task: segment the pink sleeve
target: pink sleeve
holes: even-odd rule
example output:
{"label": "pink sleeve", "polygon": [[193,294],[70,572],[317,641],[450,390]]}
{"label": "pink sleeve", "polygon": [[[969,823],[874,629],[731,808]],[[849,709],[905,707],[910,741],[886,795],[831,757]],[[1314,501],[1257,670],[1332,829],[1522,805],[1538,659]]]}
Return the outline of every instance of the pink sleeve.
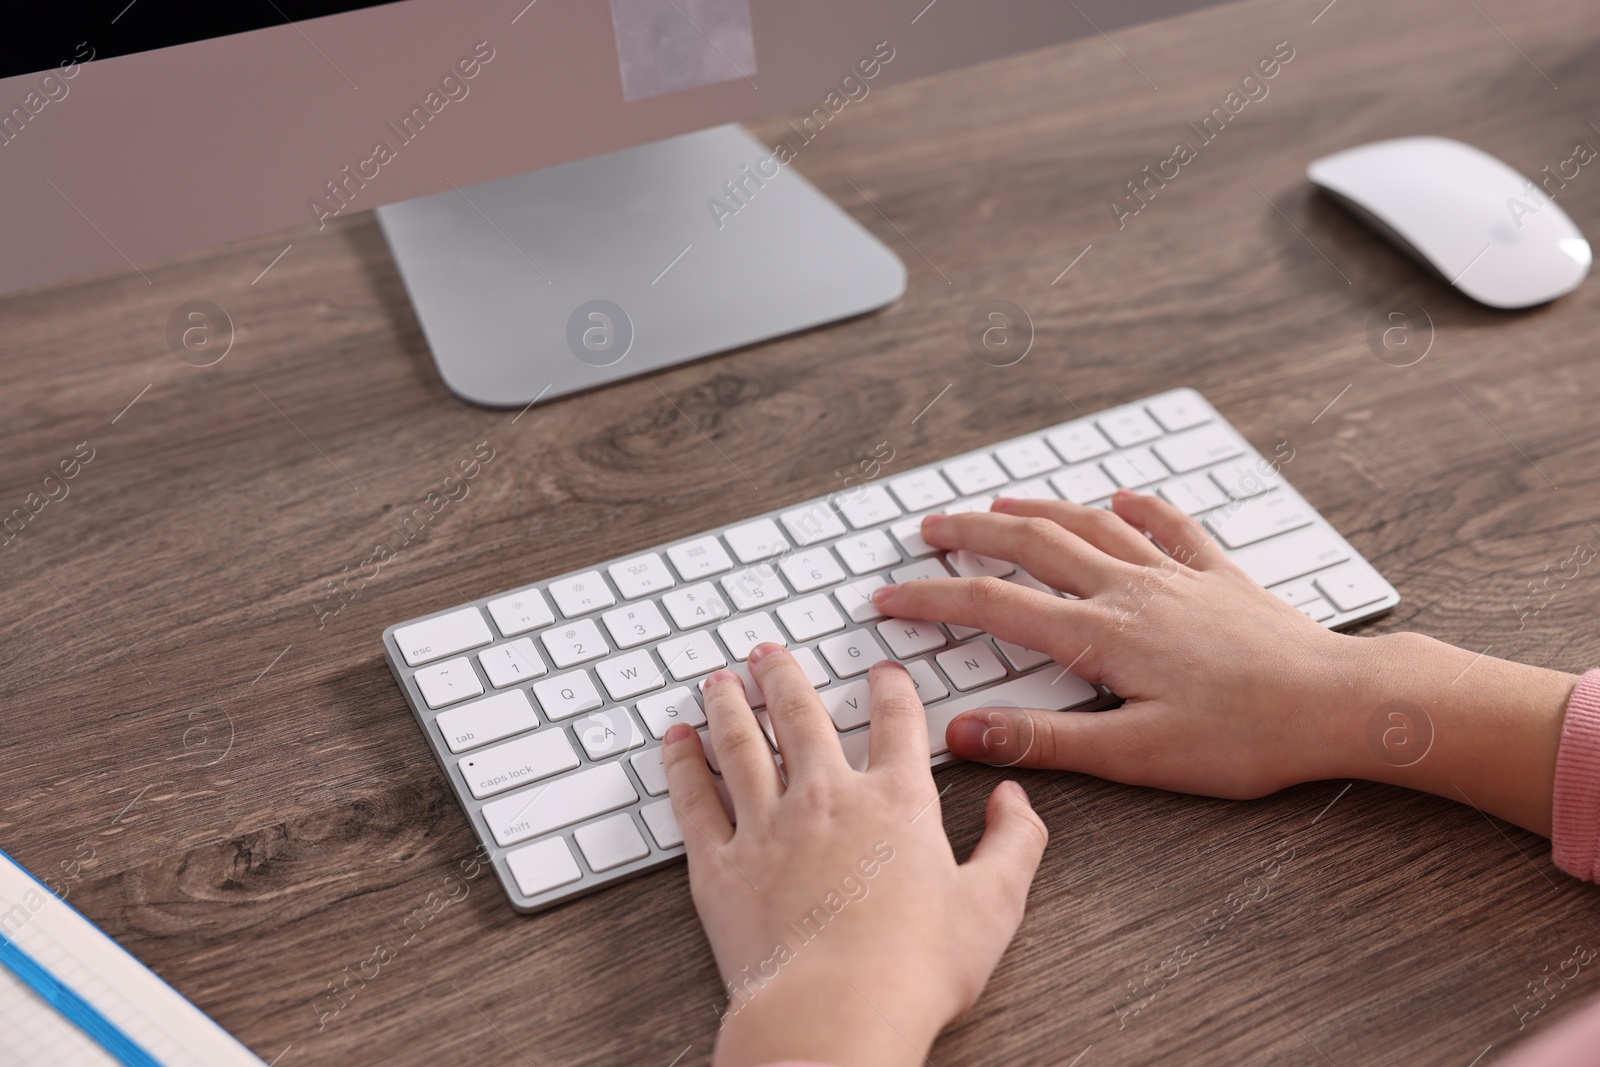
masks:
{"label": "pink sleeve", "polygon": [[[1578,680],[1567,706],[1558,754],[1553,797],[1552,858],[1563,871],[1587,881],[1600,881],[1600,668],[1587,673]],[[1600,1046],[1600,1002],[1592,1002],[1523,1045],[1504,1063],[1504,1067],[1579,1067],[1594,1063],[1594,1050]]]}
{"label": "pink sleeve", "polygon": [[1600,881],[1600,668],[1587,673],[1578,680],[1567,706],[1558,753],[1553,796],[1552,827],[1552,859],[1562,870],[1578,878],[1590,881]]}

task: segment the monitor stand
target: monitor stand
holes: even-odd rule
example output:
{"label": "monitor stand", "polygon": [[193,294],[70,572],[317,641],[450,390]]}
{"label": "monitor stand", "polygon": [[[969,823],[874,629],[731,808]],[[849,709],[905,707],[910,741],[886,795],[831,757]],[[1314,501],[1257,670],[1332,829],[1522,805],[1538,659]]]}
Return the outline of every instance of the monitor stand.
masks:
{"label": "monitor stand", "polygon": [[904,294],[905,266],[893,252],[742,128],[728,125],[380,208],[376,211],[445,385],[462,399],[490,407],[519,407],[881,308]]}

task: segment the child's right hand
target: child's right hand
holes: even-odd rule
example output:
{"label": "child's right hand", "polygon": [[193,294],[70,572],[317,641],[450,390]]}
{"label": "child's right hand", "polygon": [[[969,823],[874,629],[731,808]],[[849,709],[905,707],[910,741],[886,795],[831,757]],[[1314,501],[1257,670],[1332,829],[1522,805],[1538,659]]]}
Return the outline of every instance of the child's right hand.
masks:
{"label": "child's right hand", "polygon": [[[964,758],[1000,765],[1070,769],[1126,783],[1231,798],[1254,798],[1303,781],[1349,776],[1389,781],[1461,799],[1548,835],[1555,752],[1572,676],[1485,658],[1409,633],[1360,639],[1330,632],[1261,587],[1232,563],[1195,520],[1159,498],[1123,492],[1108,510],[1059,501],[997,499],[991,512],[928,516],[921,532],[930,545],[1010,560],[1046,584],[1082,599],[1061,598],[997,578],[923,580],[878,590],[872,599],[885,614],[979,627],[996,637],[1047,653],[1088,681],[1104,684],[1126,700],[1122,707],[1105,713],[982,709],[955,718],[946,732],[950,749]],[[1454,686],[1454,679],[1471,665],[1471,685]]]}

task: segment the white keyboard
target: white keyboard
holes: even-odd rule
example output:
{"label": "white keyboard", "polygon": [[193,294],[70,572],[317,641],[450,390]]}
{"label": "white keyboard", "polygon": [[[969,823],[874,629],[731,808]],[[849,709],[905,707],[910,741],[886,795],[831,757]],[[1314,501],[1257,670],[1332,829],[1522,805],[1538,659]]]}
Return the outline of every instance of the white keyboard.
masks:
{"label": "white keyboard", "polygon": [[986,510],[994,496],[1063,498],[1103,506],[1118,486],[1156,493],[1201,519],[1236,563],[1299,610],[1333,628],[1387,611],[1400,601],[1397,592],[1286,482],[1277,463],[1265,459],[1194,390],[1180,389],[850,489],[388,628],[383,635],[387,662],[517,910],[537,911],[683,856],[682,835],[667,799],[659,739],[677,721],[705,729],[698,683],[724,665],[740,672],[771,740],[771,726],[745,660],[753,645],[770,640],[789,647],[803,665],[835,723],[848,759],[863,768],[868,754],[868,666],[890,656],[906,664],[926,706],[933,765],[952,760],[943,740],[947,722],[970,708],[1000,705],[1062,709],[1113,704],[1115,699],[1040,654],[963,627],[885,619],[871,606],[870,592],[881,584],[931,576],[987,574],[1054,592],[1008,563],[969,554],[936,552],[918,536],[921,516],[935,511]]}

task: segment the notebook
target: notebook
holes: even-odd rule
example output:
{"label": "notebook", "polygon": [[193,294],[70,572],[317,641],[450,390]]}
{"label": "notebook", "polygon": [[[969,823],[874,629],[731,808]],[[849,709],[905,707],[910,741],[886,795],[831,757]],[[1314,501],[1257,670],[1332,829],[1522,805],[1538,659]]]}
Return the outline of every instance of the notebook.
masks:
{"label": "notebook", "polygon": [[0,850],[0,1034],[4,1035],[4,1061],[21,1067],[265,1067],[264,1062]]}

